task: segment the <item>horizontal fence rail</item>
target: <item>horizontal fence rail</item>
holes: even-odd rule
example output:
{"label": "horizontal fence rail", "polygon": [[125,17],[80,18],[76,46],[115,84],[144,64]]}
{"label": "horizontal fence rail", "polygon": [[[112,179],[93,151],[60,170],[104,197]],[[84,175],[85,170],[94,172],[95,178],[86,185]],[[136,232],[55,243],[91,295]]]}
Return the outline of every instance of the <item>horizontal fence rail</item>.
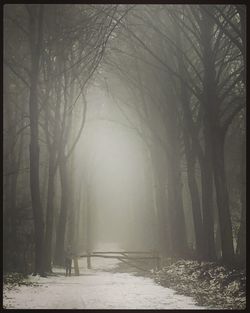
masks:
{"label": "horizontal fence rail", "polygon": [[117,259],[131,266],[141,270],[148,271],[148,270],[143,269],[137,265],[133,263],[129,263],[128,261],[135,261],[133,262],[144,260],[155,260],[155,268],[156,270],[160,269],[160,259],[159,255],[157,251],[93,251],[90,253],[78,253],[73,256],[73,259],[74,257],[76,264],[76,268],[78,263],[75,259],[80,258],[86,257],[87,259],[87,268],[91,269],[91,258],[95,257],[100,258],[113,259]]}

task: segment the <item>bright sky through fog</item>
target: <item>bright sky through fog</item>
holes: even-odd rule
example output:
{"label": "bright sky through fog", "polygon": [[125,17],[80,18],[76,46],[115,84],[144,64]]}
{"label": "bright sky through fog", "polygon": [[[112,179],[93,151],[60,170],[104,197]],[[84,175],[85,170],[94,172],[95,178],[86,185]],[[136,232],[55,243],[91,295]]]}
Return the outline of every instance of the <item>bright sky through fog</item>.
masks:
{"label": "bright sky through fog", "polygon": [[100,95],[94,94],[88,101],[88,112],[86,125],[76,150],[76,163],[77,175],[83,176],[90,186],[91,210],[93,224],[92,227],[93,236],[98,240],[106,236],[108,240],[112,240],[114,235],[118,240],[124,240],[125,235],[130,240],[129,235],[134,236],[133,242],[145,239],[151,232],[145,233],[149,227],[143,221],[145,217],[145,210],[152,210],[151,203],[145,199],[146,189],[146,184],[150,183],[145,178],[145,172],[147,161],[146,149],[141,140],[136,133],[123,125],[125,123],[124,118],[119,111],[114,109],[115,105],[104,93]]}

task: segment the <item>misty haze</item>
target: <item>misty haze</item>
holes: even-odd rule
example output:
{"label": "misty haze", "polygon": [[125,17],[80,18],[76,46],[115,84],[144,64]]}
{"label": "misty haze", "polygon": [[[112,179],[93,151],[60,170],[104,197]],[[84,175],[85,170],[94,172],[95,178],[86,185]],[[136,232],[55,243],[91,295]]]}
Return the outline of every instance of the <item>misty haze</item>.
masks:
{"label": "misty haze", "polygon": [[3,9],[3,216],[3,308],[32,309],[244,309],[246,305],[246,7],[242,5],[174,5],[62,4],[4,4]]}

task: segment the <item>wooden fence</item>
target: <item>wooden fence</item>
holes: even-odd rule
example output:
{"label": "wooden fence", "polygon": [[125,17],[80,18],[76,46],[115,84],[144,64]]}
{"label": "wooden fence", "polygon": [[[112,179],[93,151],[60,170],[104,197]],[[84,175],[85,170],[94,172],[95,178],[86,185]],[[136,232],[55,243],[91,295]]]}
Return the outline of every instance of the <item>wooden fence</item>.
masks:
{"label": "wooden fence", "polygon": [[75,275],[80,275],[80,273],[78,263],[78,258],[86,257],[87,259],[87,268],[90,269],[91,267],[91,258],[102,258],[117,259],[122,262],[127,264],[140,270],[147,271],[148,271],[139,266],[135,264],[132,264],[131,261],[136,262],[140,260],[155,260],[154,269],[159,271],[160,267],[160,258],[158,252],[154,251],[95,251],[95,252],[78,254],[73,257],[74,265]]}

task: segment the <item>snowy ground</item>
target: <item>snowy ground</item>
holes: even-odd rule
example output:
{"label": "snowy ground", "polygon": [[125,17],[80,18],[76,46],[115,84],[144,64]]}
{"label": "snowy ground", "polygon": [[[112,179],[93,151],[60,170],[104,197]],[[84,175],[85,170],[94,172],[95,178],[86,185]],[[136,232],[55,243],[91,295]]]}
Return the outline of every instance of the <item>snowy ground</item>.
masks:
{"label": "snowy ground", "polygon": [[174,290],[157,285],[152,279],[135,276],[130,273],[115,273],[114,269],[119,261],[111,259],[95,258],[92,262],[92,270],[86,270],[86,260],[80,261],[80,267],[81,275],[77,276],[65,277],[63,269],[53,269],[57,276],[52,276],[47,278],[43,278],[38,276],[29,276],[29,281],[38,282],[39,286],[20,286],[8,291],[4,285],[4,296],[3,303],[6,308],[29,309],[204,309],[206,308],[197,306],[192,298],[176,294]]}

